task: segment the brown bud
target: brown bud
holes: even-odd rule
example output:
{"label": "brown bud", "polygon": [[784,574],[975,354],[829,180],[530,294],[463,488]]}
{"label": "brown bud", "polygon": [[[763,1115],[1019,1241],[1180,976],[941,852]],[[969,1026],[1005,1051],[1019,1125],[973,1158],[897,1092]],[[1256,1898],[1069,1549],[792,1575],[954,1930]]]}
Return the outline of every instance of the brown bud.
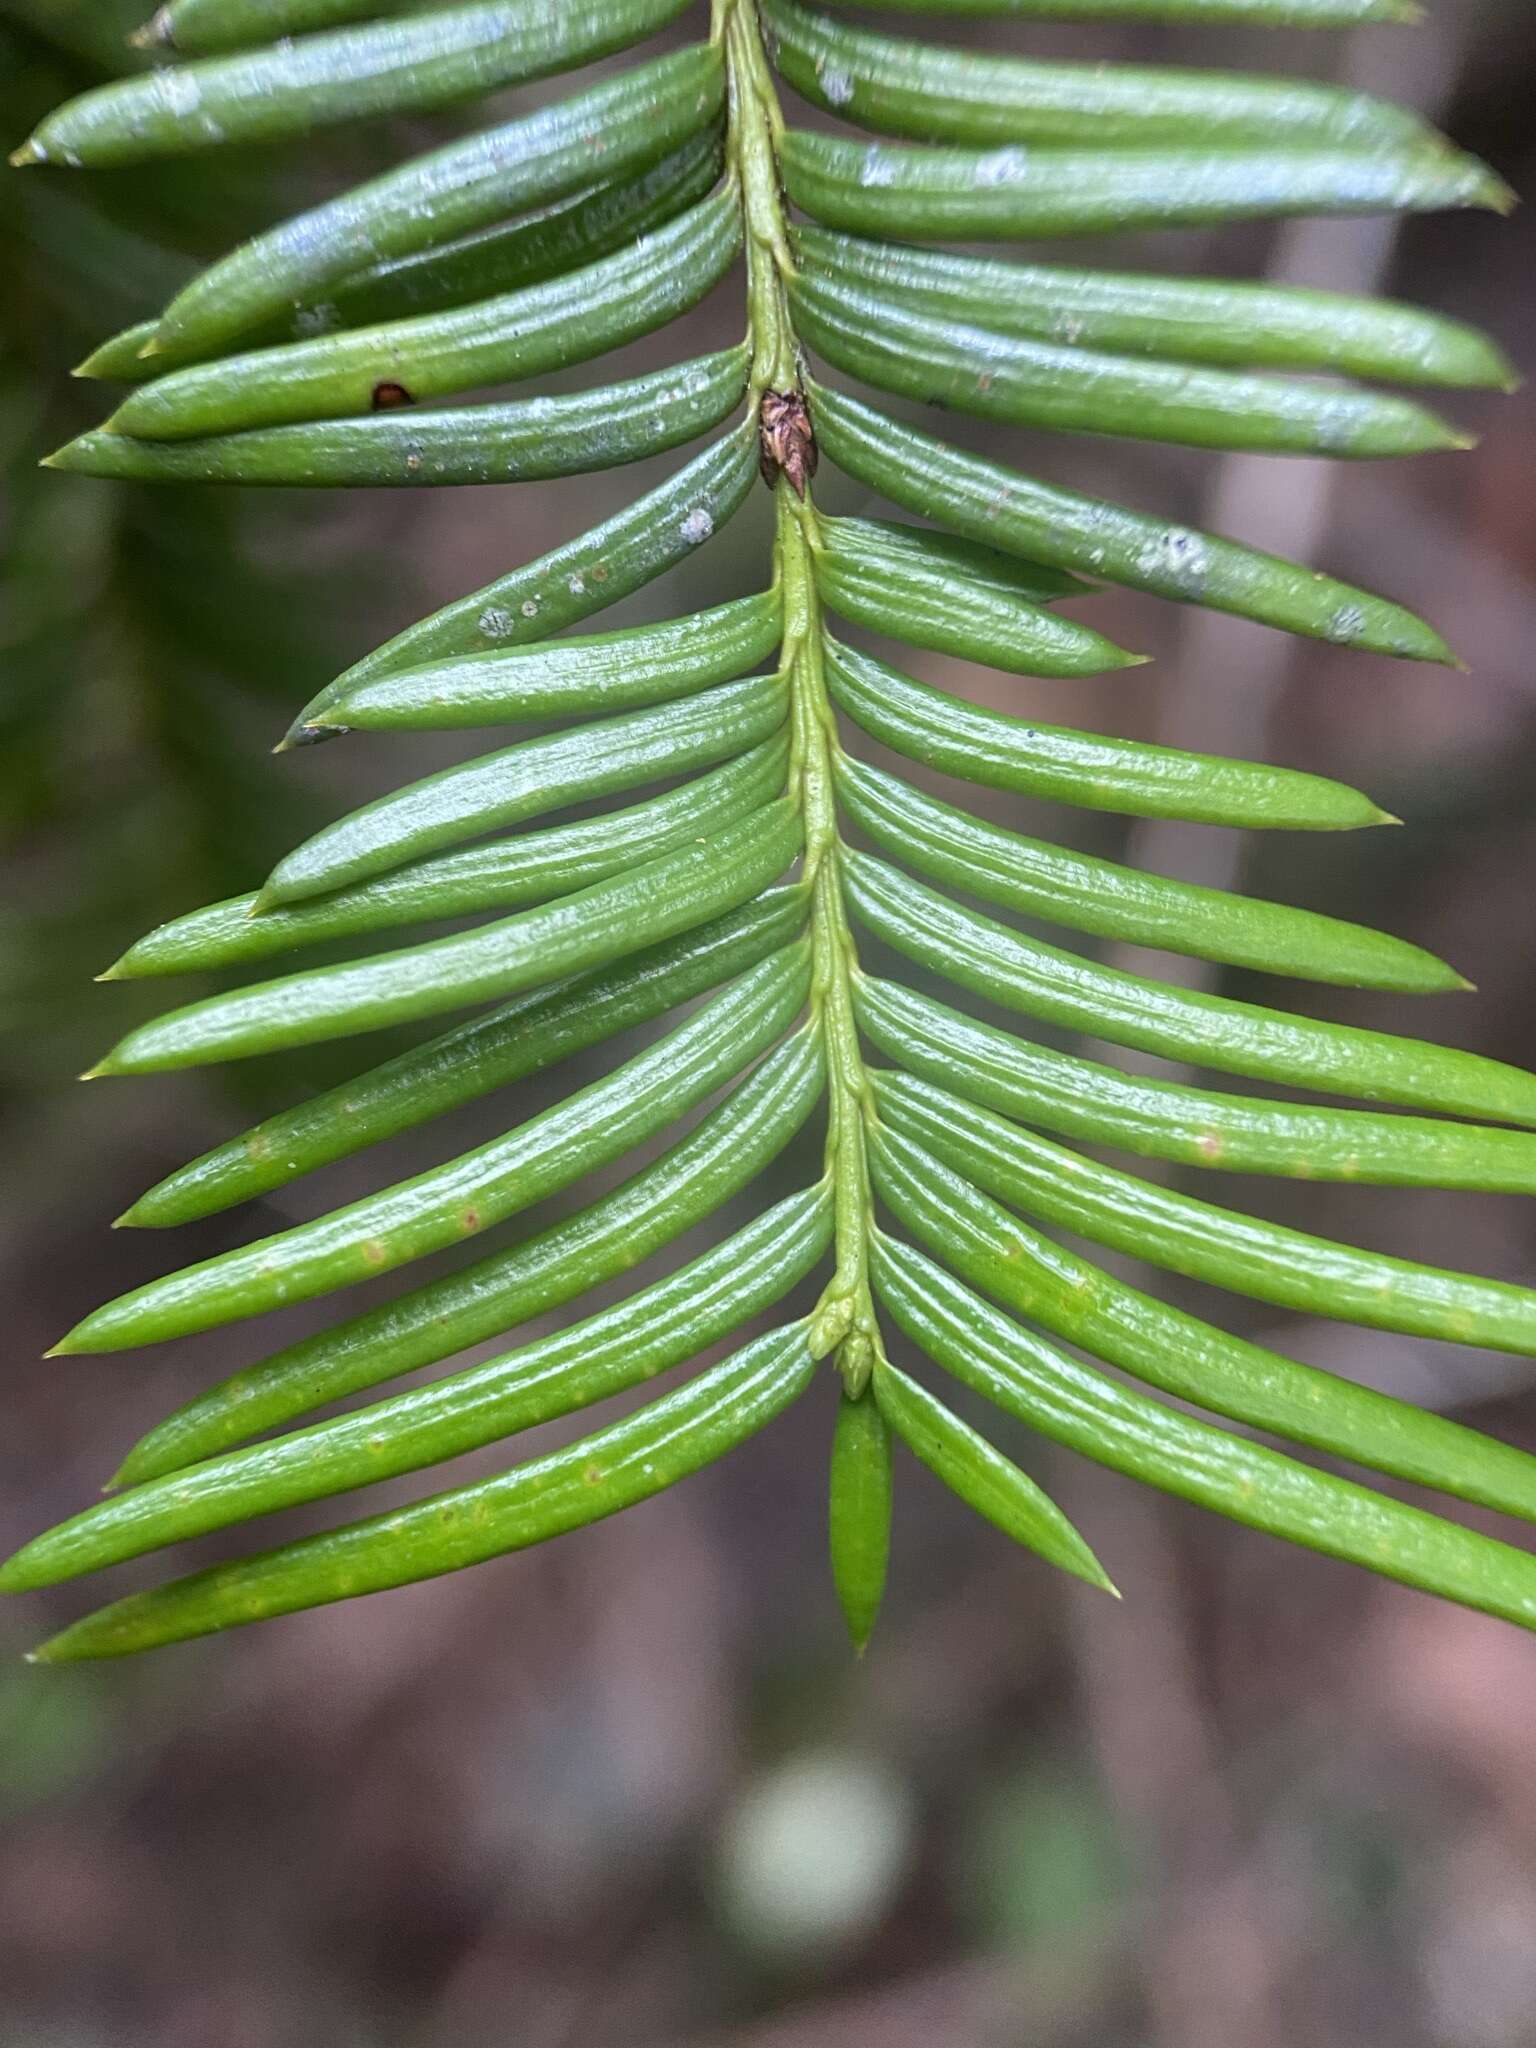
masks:
{"label": "brown bud", "polygon": [[773,489],[781,474],[802,500],[809,480],[814,475],[818,464],[818,451],[806,402],[798,392],[765,391],[759,405],[759,460],[764,481]]}
{"label": "brown bud", "polygon": [[414,397],[403,384],[393,381],[381,381],[374,386],[371,399],[373,411],[394,409],[415,405]]}

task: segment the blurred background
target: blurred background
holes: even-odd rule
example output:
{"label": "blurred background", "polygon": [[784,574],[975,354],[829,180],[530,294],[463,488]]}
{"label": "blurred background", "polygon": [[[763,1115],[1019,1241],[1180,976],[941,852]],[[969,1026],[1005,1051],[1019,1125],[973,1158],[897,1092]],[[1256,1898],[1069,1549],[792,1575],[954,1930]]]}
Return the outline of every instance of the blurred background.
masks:
{"label": "blurred background", "polygon": [[[1536,1642],[1154,1497],[998,1428],[1085,1531],[1126,1595],[1119,1607],[1055,1578],[902,1463],[891,1593],[868,1656],[850,1658],[823,1564],[829,1381],[719,1471],[539,1554],[125,1665],[37,1673],[21,1652],[89,1603],[80,1586],[0,1610],[0,2043],[5,2048],[673,2048],[1527,2048],[1536,2042]],[[175,989],[94,986],[90,977],[156,920],[245,886],[313,823],[421,769],[424,748],[379,741],[270,759],[266,749],[314,689],[393,630],[587,525],[677,464],[523,490],[348,494],[127,489],[36,470],[37,458],[105,409],[67,370],[98,338],[157,307],[197,260],[444,131],[442,122],[100,177],[7,174],[0,183],[1,821],[9,872],[0,912],[0,1270],[8,1350],[0,1447],[0,1541],[6,1549],[89,1500],[133,1438],[191,1392],[317,1321],[310,1316],[107,1360],[39,1361],[65,1326],[121,1288],[375,1185],[368,1155],[169,1246],[106,1224],[173,1164],[347,1068],[336,1051],[83,1090],[71,1077]],[[1235,838],[997,806],[995,815],[1156,867],[1378,922],[1450,956],[1482,993],[1419,1005],[1320,991],[1317,1010],[1531,1061],[1536,1013],[1536,406],[1523,398],[1450,400],[1481,448],[1386,469],[1210,457],[1018,434],[1011,457],[1049,477],[1304,556],[1415,604],[1458,646],[1468,675],[1343,654],[1123,595],[1096,600],[1094,621],[1158,665],[1073,694],[908,655],[908,665],[981,699],[1212,751],[1254,752],[1356,781],[1410,826],[1353,840]],[[1322,36],[952,25],[948,37],[1065,54],[1298,68],[1411,100],[1528,193],[1536,189],[1536,15],[1524,0],[1442,0],[1425,29]],[[1531,371],[1536,218],[1256,228],[1112,244],[1105,261],[1391,291],[1484,322]],[[1536,1449],[1536,1386],[1526,1365],[1224,1304],[1230,1326]],[[1536,1223],[1515,1200],[1239,1184],[1229,1192],[1274,1217],[1438,1262],[1531,1279]],[[0,0],[0,127],[10,147],[51,104],[123,67],[133,0]],[[673,613],[760,580],[768,502],[761,495],[712,548],[609,620]],[[408,1174],[512,1120],[499,1100],[395,1144],[390,1170]],[[688,352],[734,333],[733,285],[690,321]],[[682,351],[671,335],[626,351],[616,376]],[[1225,973],[1205,985],[1269,999],[1284,992]],[[826,478],[832,510],[866,501]]]}

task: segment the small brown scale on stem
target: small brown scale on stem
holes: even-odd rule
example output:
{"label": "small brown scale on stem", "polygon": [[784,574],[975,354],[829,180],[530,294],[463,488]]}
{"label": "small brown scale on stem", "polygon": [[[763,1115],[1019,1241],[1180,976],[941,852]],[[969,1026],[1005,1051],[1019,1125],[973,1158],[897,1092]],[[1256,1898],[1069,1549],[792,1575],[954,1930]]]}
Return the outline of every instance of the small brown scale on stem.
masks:
{"label": "small brown scale on stem", "polygon": [[759,464],[764,481],[772,490],[781,474],[801,501],[805,500],[807,484],[818,468],[819,452],[805,399],[798,391],[764,391],[759,406]]}

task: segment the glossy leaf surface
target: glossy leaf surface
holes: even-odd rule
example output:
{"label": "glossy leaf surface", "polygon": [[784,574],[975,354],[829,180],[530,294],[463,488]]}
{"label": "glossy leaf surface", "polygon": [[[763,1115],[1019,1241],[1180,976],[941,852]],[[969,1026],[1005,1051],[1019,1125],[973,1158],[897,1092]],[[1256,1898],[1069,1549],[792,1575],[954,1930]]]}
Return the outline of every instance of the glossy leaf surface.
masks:
{"label": "glossy leaf surface", "polygon": [[[1536,1355],[1536,1292],[1378,1249],[1367,1217],[1329,1238],[1167,1185],[1135,1160],[1338,1183],[1536,1193],[1536,1075],[1462,1047],[1329,1021],[1157,962],[1158,954],[1339,988],[1444,996],[1468,987],[1406,921],[1402,935],[1158,873],[1064,844],[1018,802],[1227,829],[1342,833],[1396,821],[1326,764],[1246,762],[1081,728],[1084,704],[1124,706],[1123,732],[1155,730],[1136,647],[1161,644],[1137,593],[1364,653],[1456,665],[1437,630],[1394,598],[1176,520],[1150,463],[1139,510],[1073,488],[1082,439],[1016,447],[1018,431],[1324,459],[1431,455],[1471,443],[1471,429],[1377,383],[1470,392],[1514,381],[1498,343],[1442,312],[1266,280],[1040,260],[924,247],[1215,226],[1306,216],[1508,205],[1502,182],[1403,107],[1270,68],[1254,41],[1201,65],[1065,60],[1030,32],[1036,20],[1336,29],[1403,18],[1408,0],[895,0],[896,26],[791,0],[718,0],[704,42],[673,0],[170,0],[141,37],[156,66],[58,109],[19,152],[43,193],[78,166],[207,151],[211,248],[221,207],[219,143],[279,143],[310,203],[192,273],[168,256],[143,300],[163,313],[102,339],[80,370],[131,388],[51,466],[124,482],[483,487],[618,468],[715,435],[638,495],[353,658],[332,682],[294,679],[279,751],[340,740],[375,793],[225,896],[130,943],[103,980],[236,972],[126,1035],[93,1073],[142,1074],[356,1039],[356,1066],[169,1171],[119,1220],[153,1230],[260,1203],[244,1236],[89,1313],[57,1350],[117,1350],[203,1332],[422,1263],[405,1284],[185,1395],[122,1460],[111,1498],[24,1544],[0,1582],[20,1593],[436,1465],[680,1373],[641,1405],[504,1471],[129,1595],[46,1643],[45,1660],[118,1655],[462,1568],[584,1526],[722,1457],[821,1377],[832,1588],[857,1649],[876,1625],[891,1551],[893,1444],[1039,1558],[1103,1589],[1107,1571],[1031,1475],[1029,1448],[996,1444],[892,1351],[900,1339],[1025,1428],[1222,1514],[1528,1627],[1536,1625],[1532,1556],[1237,1433],[1252,1430],[1527,1522],[1536,1516],[1536,1462],[1519,1450],[1221,1328],[1223,1297],[1437,1341]],[[312,130],[406,114],[422,132],[376,127],[350,190],[300,182]],[[1034,1042],[1064,1031],[1237,1080],[1209,1088]],[[402,1170],[388,1145],[472,1109],[474,1128]],[[809,375],[813,360],[937,424],[927,433]],[[342,1194],[288,1209],[282,1191],[351,1159]],[[773,514],[700,562],[762,478]],[[496,532],[544,531],[519,499],[480,496]],[[859,644],[865,634],[935,657],[923,682]],[[1186,1283],[1178,1308],[1112,1266],[1123,1258]],[[801,131],[785,115],[790,89],[845,127]],[[1096,941],[1154,949],[1146,972],[1091,956]],[[985,455],[952,445],[950,414],[985,422]],[[970,49],[953,28],[971,15],[1014,25]],[[1397,677],[1378,664],[1371,703],[1389,718]],[[663,332],[718,291],[694,338]],[[642,341],[615,373],[567,373]],[[369,1034],[416,1027],[370,1063]]]}

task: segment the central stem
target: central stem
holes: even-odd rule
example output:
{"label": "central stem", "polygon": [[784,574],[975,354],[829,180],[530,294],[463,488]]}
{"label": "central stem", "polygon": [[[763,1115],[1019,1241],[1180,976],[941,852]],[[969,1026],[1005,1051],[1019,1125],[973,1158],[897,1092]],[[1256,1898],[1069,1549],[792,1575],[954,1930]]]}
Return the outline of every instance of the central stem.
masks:
{"label": "central stem", "polygon": [[[834,1194],[836,1269],[811,1318],[811,1346],[818,1357],[833,1353],[850,1396],[863,1392],[879,1352],[879,1335],[868,1279],[868,1236],[872,1202],[864,1143],[874,1101],[859,1043],[852,998],[855,952],[844,905],[835,791],[839,741],[824,672],[822,616],[814,569],[821,542],[818,516],[805,479],[799,496],[782,469],[776,481],[775,570],[783,601],[783,666],[790,693],[792,735],[790,785],[803,814],[805,879],[810,889],[813,956],[812,1013],[826,1050],[829,1102],[826,1163]],[[742,195],[748,278],[748,311],[752,358],[749,400],[760,408],[764,397],[803,399],[801,370],[783,281],[793,268],[777,165],[777,145],[783,123],[752,0],[717,0],[715,35],[724,41],[729,97],[728,160]]]}

